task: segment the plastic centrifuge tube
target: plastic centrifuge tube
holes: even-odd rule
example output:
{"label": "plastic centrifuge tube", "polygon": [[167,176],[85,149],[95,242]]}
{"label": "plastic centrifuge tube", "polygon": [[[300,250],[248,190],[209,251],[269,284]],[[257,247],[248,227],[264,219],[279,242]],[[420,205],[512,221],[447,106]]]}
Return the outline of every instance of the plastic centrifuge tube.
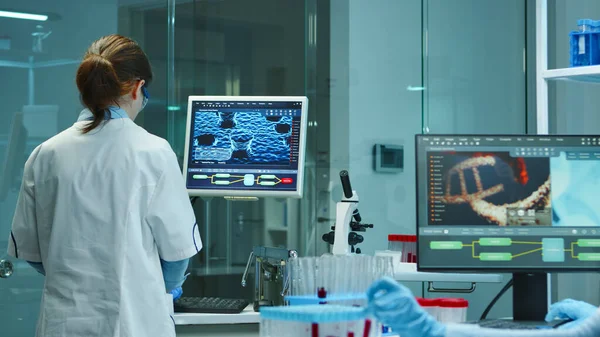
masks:
{"label": "plastic centrifuge tube", "polygon": [[300,277],[299,279],[300,273],[300,259],[298,258],[292,258],[289,262],[289,269],[288,269],[290,280],[290,291],[291,295],[295,296],[298,295],[300,282]]}
{"label": "plastic centrifuge tube", "polygon": [[343,265],[344,263],[342,274],[343,272],[344,284],[344,288],[346,293],[354,293],[353,289],[352,288],[352,281],[355,276],[353,275],[352,270],[353,272],[352,266],[352,262],[351,257],[347,256],[342,260],[344,260]]}
{"label": "plastic centrifuge tube", "polygon": [[315,262],[316,262],[315,257],[307,257],[302,259],[302,264],[303,276],[304,280],[303,285],[302,295],[313,295],[316,293],[316,289],[315,280],[318,272],[318,268]]}
{"label": "plastic centrifuge tube", "polygon": [[316,275],[315,286],[317,291],[324,290],[325,286],[325,277],[326,279],[325,271],[326,267],[325,266],[325,261],[324,257],[321,257],[315,260],[315,269]]}

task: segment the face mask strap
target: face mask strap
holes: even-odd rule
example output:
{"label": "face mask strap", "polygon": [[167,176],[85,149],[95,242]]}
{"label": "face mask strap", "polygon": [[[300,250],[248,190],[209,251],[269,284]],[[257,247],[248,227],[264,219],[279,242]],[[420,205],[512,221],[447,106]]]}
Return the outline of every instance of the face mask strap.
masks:
{"label": "face mask strap", "polygon": [[145,84],[144,84],[141,89],[145,99],[148,100],[149,98],[149,93],[147,89]]}
{"label": "face mask strap", "polygon": [[143,99],[142,103],[141,110],[143,110],[147,104],[149,100],[149,95],[148,91],[146,87],[146,84],[144,84],[141,89],[143,95]]}

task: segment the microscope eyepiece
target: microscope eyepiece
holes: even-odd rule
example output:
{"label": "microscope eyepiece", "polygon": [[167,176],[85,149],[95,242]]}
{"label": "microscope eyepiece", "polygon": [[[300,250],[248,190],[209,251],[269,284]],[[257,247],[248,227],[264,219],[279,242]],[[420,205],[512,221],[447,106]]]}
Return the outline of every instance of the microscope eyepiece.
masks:
{"label": "microscope eyepiece", "polygon": [[343,169],[340,173],[340,177],[345,198],[351,198],[353,195],[352,187],[351,186],[348,171]]}

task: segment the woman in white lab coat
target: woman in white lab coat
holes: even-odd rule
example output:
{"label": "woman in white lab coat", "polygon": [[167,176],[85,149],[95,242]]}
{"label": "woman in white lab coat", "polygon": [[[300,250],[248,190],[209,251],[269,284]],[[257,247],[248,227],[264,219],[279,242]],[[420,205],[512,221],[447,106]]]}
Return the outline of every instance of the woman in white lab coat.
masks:
{"label": "woman in white lab coat", "polygon": [[84,108],[74,125],[37,147],[26,162],[23,180],[9,241],[9,255],[29,262],[46,276],[37,331],[37,337],[62,337],[175,336],[174,322],[171,313],[173,305],[171,291],[181,286],[188,259],[198,253],[202,246],[193,210],[190,204],[176,156],[166,141],[150,134],[132,122],[148,101],[147,85],[152,81],[152,70],[146,55],[133,40],[118,35],[110,35],[95,41],[88,50],[77,72],[76,81]]}
{"label": "woman in white lab coat", "polygon": [[373,315],[385,324],[389,325],[392,329],[402,337],[596,337],[600,336],[600,310],[586,303],[567,300],[553,305],[546,319],[551,320],[556,317],[575,319],[567,329],[537,330],[510,330],[481,328],[475,325],[467,324],[443,324],[437,321],[421,308],[410,291],[391,278],[385,278],[374,283],[368,291],[369,304],[368,309]]}

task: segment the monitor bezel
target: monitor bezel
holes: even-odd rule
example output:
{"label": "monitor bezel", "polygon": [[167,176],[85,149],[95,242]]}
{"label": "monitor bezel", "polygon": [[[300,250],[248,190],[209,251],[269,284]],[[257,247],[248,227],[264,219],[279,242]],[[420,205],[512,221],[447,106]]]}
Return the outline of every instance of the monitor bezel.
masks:
{"label": "monitor bezel", "polygon": [[[293,198],[297,199],[302,198],[304,187],[304,173],[306,149],[307,120],[308,108],[308,98],[305,96],[205,96],[199,95],[188,97],[188,102],[186,124],[185,149],[183,167],[183,174],[186,188],[190,197],[266,197]],[[295,191],[269,191],[247,190],[217,189],[192,189],[188,188],[188,169],[191,131],[192,103],[195,101],[229,101],[233,102],[237,101],[258,102],[302,102],[300,128],[297,182]]]}
{"label": "monitor bezel", "polygon": [[418,205],[419,201],[419,187],[418,183],[419,175],[418,161],[419,151],[419,138],[424,137],[530,137],[543,138],[554,137],[575,138],[590,137],[598,138],[600,135],[586,134],[549,134],[545,135],[535,134],[536,135],[528,134],[415,134],[414,142],[415,156],[415,184],[416,198],[415,202],[416,216],[416,220],[415,227],[417,239],[417,270],[425,272],[444,272],[467,273],[486,273],[490,274],[509,273],[551,273],[555,272],[566,273],[578,273],[589,272],[598,270],[598,266],[592,267],[559,268],[553,267],[549,268],[541,267],[516,267],[512,268],[508,267],[495,268],[475,267],[470,268],[460,267],[452,267],[450,266],[442,268],[436,267],[427,267],[421,266],[420,259],[420,253],[419,209]]}

